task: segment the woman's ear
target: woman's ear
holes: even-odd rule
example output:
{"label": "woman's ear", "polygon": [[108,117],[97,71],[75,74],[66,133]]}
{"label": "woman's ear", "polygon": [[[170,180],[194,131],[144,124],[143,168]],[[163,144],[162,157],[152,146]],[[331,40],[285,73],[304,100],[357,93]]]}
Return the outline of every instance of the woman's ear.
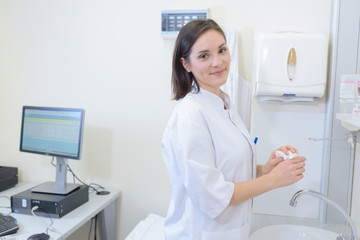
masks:
{"label": "woman's ear", "polygon": [[190,66],[188,64],[185,59],[186,58],[181,57],[183,58],[180,58],[181,62],[183,66],[186,70],[187,72],[191,72]]}

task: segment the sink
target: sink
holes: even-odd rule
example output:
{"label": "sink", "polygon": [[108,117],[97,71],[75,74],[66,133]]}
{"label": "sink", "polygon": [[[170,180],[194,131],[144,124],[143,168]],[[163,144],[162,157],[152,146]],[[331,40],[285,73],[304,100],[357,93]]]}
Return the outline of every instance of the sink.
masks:
{"label": "sink", "polygon": [[298,225],[272,225],[265,227],[261,228],[253,232],[250,236],[249,240],[290,240],[288,239],[295,240],[336,240],[338,233],[333,232],[320,228]]}

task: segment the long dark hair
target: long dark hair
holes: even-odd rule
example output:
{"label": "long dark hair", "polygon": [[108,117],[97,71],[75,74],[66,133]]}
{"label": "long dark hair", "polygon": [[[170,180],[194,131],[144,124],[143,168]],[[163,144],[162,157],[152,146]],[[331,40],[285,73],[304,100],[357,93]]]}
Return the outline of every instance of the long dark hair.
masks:
{"label": "long dark hair", "polygon": [[205,20],[195,20],[190,22],[183,27],[180,31],[176,40],[173,56],[172,67],[172,85],[173,99],[178,100],[186,96],[191,90],[193,86],[193,82],[197,93],[200,89],[199,85],[192,73],[193,72],[187,72],[182,63],[180,58],[184,58],[188,63],[190,54],[193,46],[196,41],[201,35],[210,30],[215,30],[222,34],[225,40],[226,40],[225,34],[218,24],[212,19]]}

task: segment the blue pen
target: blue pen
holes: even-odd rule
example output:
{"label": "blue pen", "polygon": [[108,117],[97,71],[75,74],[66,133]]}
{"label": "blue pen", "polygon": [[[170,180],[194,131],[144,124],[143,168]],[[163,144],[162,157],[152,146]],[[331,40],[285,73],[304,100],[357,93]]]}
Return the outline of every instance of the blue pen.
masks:
{"label": "blue pen", "polygon": [[258,140],[258,137],[255,137],[254,142],[254,144],[256,144]]}

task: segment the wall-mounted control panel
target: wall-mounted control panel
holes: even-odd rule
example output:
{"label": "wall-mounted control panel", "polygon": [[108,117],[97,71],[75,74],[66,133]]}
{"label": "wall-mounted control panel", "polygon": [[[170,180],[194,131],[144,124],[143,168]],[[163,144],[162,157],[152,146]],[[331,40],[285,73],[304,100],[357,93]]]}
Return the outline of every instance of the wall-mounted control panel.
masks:
{"label": "wall-mounted control panel", "polygon": [[207,19],[208,17],[208,10],[185,10],[181,11],[162,11],[161,14],[161,33],[163,37],[171,37],[169,38],[176,37],[176,36],[182,27],[191,21],[201,19]]}

